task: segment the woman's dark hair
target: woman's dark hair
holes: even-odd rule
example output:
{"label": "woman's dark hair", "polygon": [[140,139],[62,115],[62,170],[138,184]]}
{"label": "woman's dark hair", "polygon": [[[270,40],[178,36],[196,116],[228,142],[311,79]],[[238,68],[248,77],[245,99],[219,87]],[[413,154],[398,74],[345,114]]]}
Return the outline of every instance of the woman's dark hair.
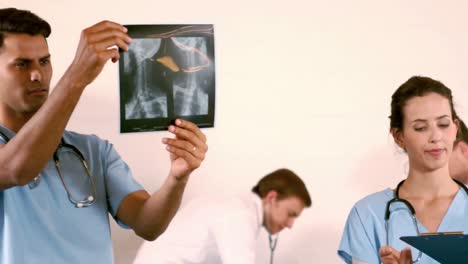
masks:
{"label": "woman's dark hair", "polygon": [[448,99],[450,105],[453,122],[458,119],[458,117],[454,108],[453,99],[451,90],[439,81],[432,79],[428,77],[418,76],[413,76],[404,83],[396,90],[392,96],[390,122],[390,129],[402,130],[403,126],[403,110],[406,103],[409,99],[419,96],[424,96],[430,93],[436,93]]}
{"label": "woman's dark hair", "polygon": [[312,202],[310,196],[304,183],[295,173],[290,170],[282,168],[272,172],[262,178],[252,190],[255,193],[260,197],[263,198],[271,191],[276,191],[278,194],[278,199],[283,199],[288,198],[293,196],[298,198],[303,201],[306,207],[310,207]]}
{"label": "woman's dark hair", "polygon": [[51,34],[51,28],[49,23],[44,20],[30,11],[13,8],[4,8],[0,10],[0,49],[3,45],[4,35],[9,33],[14,34],[42,35],[45,39]]}
{"label": "woman's dark hair", "polygon": [[462,141],[466,143],[468,143],[468,130],[464,122],[459,118],[458,117],[459,130],[458,128],[456,139],[456,143]]}

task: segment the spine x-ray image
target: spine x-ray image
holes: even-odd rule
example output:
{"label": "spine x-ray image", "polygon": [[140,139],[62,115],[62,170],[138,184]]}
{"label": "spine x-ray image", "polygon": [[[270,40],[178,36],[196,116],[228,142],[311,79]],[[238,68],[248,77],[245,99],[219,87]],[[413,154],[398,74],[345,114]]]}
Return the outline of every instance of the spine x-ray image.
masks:
{"label": "spine x-ray image", "polygon": [[214,113],[215,75],[213,25],[140,25],[136,26],[126,26],[129,30],[129,34],[133,39],[128,51],[120,54],[121,128],[121,132],[132,132],[158,130],[164,130],[175,118],[180,117],[195,122],[201,127],[213,127]]}

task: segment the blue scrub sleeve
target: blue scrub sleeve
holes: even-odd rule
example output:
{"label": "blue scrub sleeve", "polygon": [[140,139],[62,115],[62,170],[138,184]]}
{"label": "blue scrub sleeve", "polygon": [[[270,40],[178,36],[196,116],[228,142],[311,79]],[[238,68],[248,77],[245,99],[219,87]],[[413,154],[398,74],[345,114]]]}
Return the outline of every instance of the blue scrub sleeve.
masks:
{"label": "blue scrub sleeve", "polygon": [[339,248],[337,252],[338,254],[346,263],[351,264],[353,258],[369,263],[380,263],[380,259],[379,257],[378,250],[369,235],[365,227],[366,226],[363,222],[356,207],[353,207],[348,217],[345,228]]}
{"label": "blue scrub sleeve", "polygon": [[117,218],[116,214],[123,199],[128,195],[136,191],[143,190],[143,187],[137,182],[134,179],[131,171],[127,164],[122,160],[120,156],[114,148],[112,144],[107,144],[105,153],[107,158],[105,176],[107,199],[110,213],[120,226],[126,228],[130,228]]}

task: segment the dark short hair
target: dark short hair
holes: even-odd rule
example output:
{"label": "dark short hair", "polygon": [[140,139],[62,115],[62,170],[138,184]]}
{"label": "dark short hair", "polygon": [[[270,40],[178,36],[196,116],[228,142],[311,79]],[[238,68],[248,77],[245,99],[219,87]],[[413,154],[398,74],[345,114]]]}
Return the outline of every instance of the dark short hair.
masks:
{"label": "dark short hair", "polygon": [[303,201],[306,207],[310,207],[312,202],[310,196],[304,183],[295,173],[288,169],[283,168],[272,172],[265,176],[252,188],[252,192],[256,193],[260,198],[264,198],[270,191],[276,191],[278,194],[278,199],[283,199],[288,198],[293,196],[298,198]]}
{"label": "dark short hair", "polygon": [[49,36],[51,32],[51,28],[48,22],[31,12],[26,10],[22,10],[14,8],[4,8],[0,10],[0,48],[3,46],[4,36],[5,33],[18,34],[41,35],[45,38]]}
{"label": "dark short hair", "polygon": [[428,77],[420,76],[413,76],[404,83],[396,90],[392,96],[390,122],[390,129],[402,130],[404,117],[403,114],[403,109],[409,99],[419,96],[424,96],[430,93],[436,93],[448,99],[450,105],[453,122],[458,119],[458,117],[454,108],[453,99],[451,90],[439,81],[432,79]]}

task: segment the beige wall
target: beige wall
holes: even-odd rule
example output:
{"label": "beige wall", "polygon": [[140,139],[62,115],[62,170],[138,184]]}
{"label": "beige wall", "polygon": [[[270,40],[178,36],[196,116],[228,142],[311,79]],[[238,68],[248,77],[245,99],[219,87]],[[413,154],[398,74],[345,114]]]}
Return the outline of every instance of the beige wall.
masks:
{"label": "beige wall", "polygon": [[[305,211],[292,230],[282,233],[277,252],[277,263],[340,263],[336,251],[347,215],[354,202],[369,193],[393,186],[405,175],[405,160],[388,135],[388,121],[390,98],[393,91],[411,75],[427,75],[442,81],[453,90],[460,115],[468,119],[468,38],[466,32],[468,3],[461,1],[374,1],[258,0],[218,1],[214,0],[188,1],[164,1],[144,0],[122,1],[98,0],[67,1],[51,0],[0,0],[0,6],[13,6],[29,9],[47,19],[53,26],[50,48],[55,69],[54,83],[72,60],[81,29],[103,19],[110,19],[124,24],[213,23],[215,28],[217,80],[216,127],[204,130],[209,139],[210,150],[205,163],[192,177],[184,201],[202,193],[217,191],[237,193],[249,189],[261,176],[279,167],[289,167],[302,176],[311,191],[314,203],[312,208]],[[156,191],[168,172],[169,160],[159,140],[168,134],[163,132],[119,134],[118,64],[109,64],[95,82],[88,87],[69,124],[69,129],[96,134],[113,142],[132,168],[137,179],[150,191]],[[113,225],[116,264],[130,263],[141,241],[130,232]],[[267,257],[266,239],[263,235],[261,256]]]}

